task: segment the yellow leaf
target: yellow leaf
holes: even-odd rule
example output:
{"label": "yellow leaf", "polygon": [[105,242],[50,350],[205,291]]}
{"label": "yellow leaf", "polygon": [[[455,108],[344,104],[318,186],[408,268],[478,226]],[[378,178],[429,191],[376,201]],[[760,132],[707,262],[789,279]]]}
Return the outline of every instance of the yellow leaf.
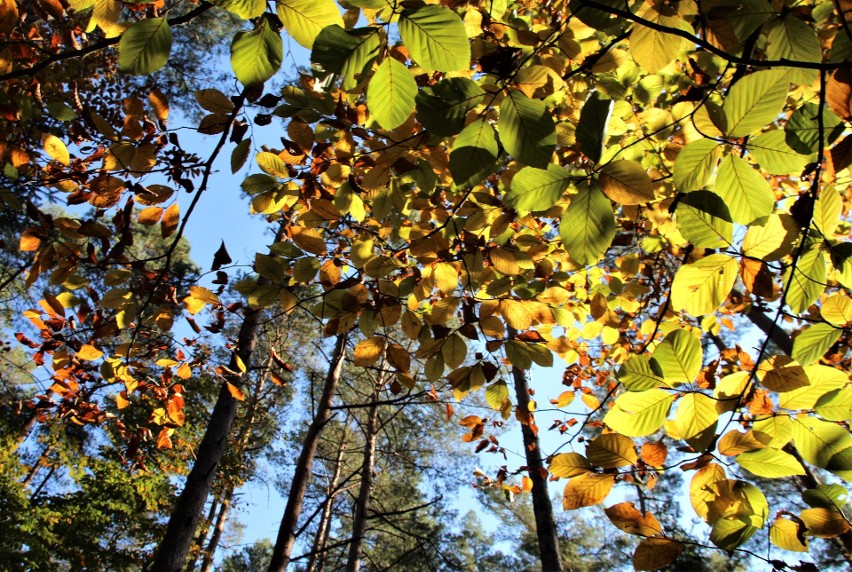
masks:
{"label": "yellow leaf", "polygon": [[802,511],[800,517],[807,527],[807,535],[821,538],[830,538],[838,536],[849,530],[850,526],[841,513],[833,508],[811,508]]}
{"label": "yellow leaf", "polygon": [[165,126],[167,122],[169,114],[169,104],[167,98],[160,90],[156,88],[149,93],[149,102],[154,112],[155,116],[161,125]]}
{"label": "yellow leaf", "polygon": [[245,395],[243,391],[238,387],[230,382],[226,382],[227,388],[229,392],[233,398],[239,401],[245,401]]}
{"label": "yellow leaf", "polygon": [[[734,429],[725,434],[718,442],[718,449],[721,454],[727,456],[735,456],[745,452],[766,448],[766,444],[758,439],[753,429],[744,434]],[[766,437],[770,436],[760,433]]]}
{"label": "yellow leaf", "polygon": [[459,284],[459,277],[458,272],[454,266],[445,262],[439,262],[432,270],[432,276],[435,283],[439,290],[448,295],[453,293]]}
{"label": "yellow leaf", "polygon": [[797,362],[790,357],[779,355],[775,355],[764,361],[758,366],[757,373],[757,377],[762,385],[773,391],[782,392],[790,391],[810,385],[809,379],[803,367]]}
{"label": "yellow leaf", "polygon": [[354,362],[356,366],[364,367],[372,365],[379,359],[385,348],[386,342],[385,338],[377,336],[360,341],[356,346],[354,352]]}
{"label": "yellow leaf", "polygon": [[707,519],[709,511],[709,503],[718,495],[709,487],[713,484],[726,479],[724,469],[721,465],[714,463],[709,464],[699,469],[693,477],[690,484],[690,497],[691,503],[697,515],[703,519]]}
{"label": "yellow leaf", "polygon": [[528,305],[523,301],[505,299],[500,301],[499,306],[500,312],[503,316],[509,326],[517,330],[522,331],[527,329],[532,325],[533,317],[532,313]]}
{"label": "yellow leaf", "polygon": [[98,359],[103,356],[103,352],[91,345],[87,344],[81,347],[77,354],[78,359],[89,361]]}
{"label": "yellow leaf", "polygon": [[662,526],[654,516],[648,512],[642,513],[634,507],[634,503],[630,502],[622,502],[605,509],[604,512],[614,525],[621,530],[630,534],[641,536],[653,536],[662,533]]}
{"label": "yellow leaf", "polygon": [[594,411],[600,408],[601,404],[598,398],[592,394],[587,393],[583,393],[581,396],[583,403],[590,409]]}
{"label": "yellow leaf", "polygon": [[192,370],[190,366],[186,363],[182,363],[176,371],[176,375],[181,379],[186,380],[190,378],[192,374]]}
{"label": "yellow leaf", "polygon": [[138,217],[139,223],[145,226],[152,226],[160,222],[164,210],[162,207],[149,207],[139,211]]}
{"label": "yellow leaf", "polygon": [[569,478],[590,472],[592,466],[587,459],[582,455],[578,453],[560,453],[553,457],[548,468],[551,474],[560,478]]}
{"label": "yellow leaf", "polygon": [[565,510],[572,510],[601,503],[606,497],[614,486],[615,480],[615,475],[608,475],[592,473],[588,473],[575,477],[568,482],[563,493],[563,506]]}
{"label": "yellow leaf", "polygon": [[572,403],[576,395],[575,391],[565,391],[560,394],[556,400],[550,400],[558,408],[562,408],[566,407]]}
{"label": "yellow leaf", "polygon": [[599,436],[588,443],[586,455],[590,462],[603,468],[608,469],[634,465],[638,460],[638,456],[636,452],[634,442],[629,437],[616,433],[608,433]]}
{"label": "yellow leaf", "polygon": [[131,402],[128,400],[126,391],[121,391],[116,397],[117,408],[120,410],[125,408],[131,405]]}
{"label": "yellow leaf", "polygon": [[317,230],[313,229],[308,229],[296,226],[291,228],[291,235],[293,240],[298,247],[307,252],[320,256],[326,255],[326,246],[324,241]]}
{"label": "yellow leaf", "polygon": [[533,487],[533,483],[532,479],[527,476],[523,476],[522,479],[521,489],[527,493],[531,492]]}
{"label": "yellow leaf", "polygon": [[70,155],[64,142],[57,137],[51,134],[43,134],[42,139],[44,149],[51,158],[66,166],[70,164]]}
{"label": "yellow leaf", "polygon": [[446,365],[453,369],[459,366],[463,363],[467,353],[467,347],[463,339],[458,334],[454,334],[445,340],[442,349],[442,354]]}
{"label": "yellow leaf", "polygon": [[808,552],[808,541],[805,527],[796,522],[779,516],[774,522],[770,529],[770,541],[775,545],[783,549],[795,552]]}
{"label": "yellow leaf", "polygon": [[237,367],[241,373],[245,373],[247,372],[247,368],[245,364],[238,354],[234,354],[234,359],[237,366]]}

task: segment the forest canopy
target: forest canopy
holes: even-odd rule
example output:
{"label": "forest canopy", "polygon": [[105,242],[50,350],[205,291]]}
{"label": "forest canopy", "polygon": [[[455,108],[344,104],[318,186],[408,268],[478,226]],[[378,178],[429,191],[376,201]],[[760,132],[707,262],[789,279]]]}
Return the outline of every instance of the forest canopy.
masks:
{"label": "forest canopy", "polygon": [[[781,570],[846,569],[852,562],[852,523],[847,486],[852,477],[852,217],[852,4],[844,0],[213,0],[0,0],[0,284],[3,339],[0,476],[0,564],[9,569],[210,570],[240,488],[259,479],[272,480],[287,500],[276,539],[230,554],[223,569],[573,570],[611,568],[694,570],[759,565]],[[186,227],[217,193],[240,194],[245,212],[263,222],[265,247],[242,265],[223,242],[211,260],[191,260]],[[469,529],[440,492],[458,490],[459,482],[503,529],[491,540]],[[240,190],[221,183],[238,175]]]}

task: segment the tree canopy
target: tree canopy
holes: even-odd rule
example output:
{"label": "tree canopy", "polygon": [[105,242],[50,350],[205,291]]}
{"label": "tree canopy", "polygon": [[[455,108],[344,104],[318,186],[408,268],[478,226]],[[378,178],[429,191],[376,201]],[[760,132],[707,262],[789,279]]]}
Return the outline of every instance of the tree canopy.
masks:
{"label": "tree canopy", "polygon": [[[183,569],[211,493],[225,506],[223,470],[270,441],[274,400],[260,399],[266,379],[280,388],[294,368],[268,341],[268,323],[299,317],[299,339],[337,340],[326,372],[302,373],[304,379],[326,378],[326,390],[306,435],[301,479],[309,479],[315,451],[333,456],[336,443],[319,442],[324,416],[351,407],[360,461],[321,459],[327,472],[343,466],[362,483],[353,503],[347,569],[357,571],[371,542],[365,520],[376,514],[374,483],[393,478],[376,446],[399,447],[414,439],[379,436],[390,421],[416,423],[429,415],[392,415],[386,407],[438,407],[462,429],[433,447],[500,455],[505,424],[522,426],[525,458],[469,477],[479,486],[532,497],[538,555],[544,569],[573,567],[550,509],[548,482],[559,481],[564,511],[604,504],[610,528],[637,536],[631,561],[637,571],[665,568],[707,546],[791,569],[815,539],[828,539],[837,563],[852,563],[852,539],[847,484],[852,478],[852,239],[852,129],[852,5],[845,0],[275,0],[35,0],[0,0],[0,122],[2,287],[10,365],[3,367],[5,429],[15,467],[2,476],[18,491],[3,502],[25,507],[41,494],[28,475],[58,456],[49,435],[102,428],[110,454],[88,468],[67,468],[82,498],[107,485],[124,507],[109,529],[140,529],[132,558],[163,570]],[[254,257],[250,274],[238,274],[224,242],[203,276],[188,262],[183,239],[188,222],[225,171],[240,174],[246,211],[264,219],[275,239]],[[654,509],[655,484],[677,472],[688,481],[689,501],[704,530],[692,533]],[[184,475],[168,524],[150,539],[150,504],[172,503],[168,472]],[[531,369],[562,370],[562,387],[530,390]],[[340,386],[340,362],[365,372],[367,389]],[[231,67],[206,76],[193,69],[221,51]],[[182,146],[183,120],[210,140],[205,148]],[[297,74],[282,62],[296,43],[309,54]],[[291,543],[274,547],[271,570],[290,559]],[[344,440],[350,417],[336,418],[331,436]],[[797,495],[774,494],[775,482],[794,483]],[[410,526],[440,529],[429,513]],[[245,562],[265,558],[265,548],[245,552]],[[391,522],[381,534],[413,533]],[[39,456],[26,443],[36,437],[46,446]],[[12,552],[37,549],[23,540]],[[384,505],[403,511],[396,496]],[[395,540],[403,559],[409,544]]]}

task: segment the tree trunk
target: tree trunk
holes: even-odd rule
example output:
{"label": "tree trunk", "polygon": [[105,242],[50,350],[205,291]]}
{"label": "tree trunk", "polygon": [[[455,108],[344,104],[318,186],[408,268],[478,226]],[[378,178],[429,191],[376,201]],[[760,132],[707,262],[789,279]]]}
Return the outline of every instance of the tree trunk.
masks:
{"label": "tree trunk", "polygon": [[[231,394],[226,383],[223,382],[203,439],[197,450],[196,461],[186,480],[185,486],[172,512],[165,535],[159,547],[153,567],[157,572],[178,572],[183,568],[205,504],[220,462],[226,449],[230,430],[236,416],[237,401]],[[261,314],[261,310],[247,310],[238,335],[236,350],[230,361],[229,368],[234,371],[240,371],[236,359],[237,354],[246,367],[250,367],[252,354],[257,343],[257,336]],[[244,374],[239,384],[246,379]]]}
{"label": "tree trunk", "polygon": [[331,408],[342,370],[345,353],[346,336],[341,333],[337,338],[331,361],[326,376],[322,394],[314,418],[308,428],[300,455],[297,461],[285,510],[283,515],[269,568],[269,572],[284,572],[289,562],[295,538],[295,531],[302,508],[312,466],[320,436],[331,415]]}
{"label": "tree trunk", "polygon": [[370,506],[370,496],[373,478],[373,471],[376,443],[376,438],[378,431],[378,408],[379,394],[384,376],[382,375],[374,388],[366,430],[363,462],[360,470],[361,474],[361,481],[353,518],[352,537],[349,549],[346,568],[346,572],[358,572],[360,568],[362,547],[366,531],[367,516]]}
{"label": "tree trunk", "polygon": [[24,488],[28,487],[32,482],[37,474],[43,467],[47,466],[50,453],[52,452],[56,445],[47,446],[22,482]]}
{"label": "tree trunk", "polygon": [[[553,511],[547,488],[546,471],[543,464],[537,434],[531,427],[529,423],[522,423],[522,431],[526,462],[532,482],[532,498],[540,556],[543,572],[561,572],[562,568],[560,557],[557,531],[553,515]],[[517,402],[517,410],[521,412],[528,412],[530,403],[529,388],[525,371],[513,365],[512,372]],[[510,327],[508,330],[510,338],[517,336],[517,331]]]}
{"label": "tree trunk", "polygon": [[209,542],[204,552],[201,569],[201,572],[208,572],[212,569],[213,559],[223,532],[230,510],[234,490],[232,485],[224,494],[221,500],[221,505],[215,527]]}
{"label": "tree trunk", "polygon": [[193,572],[199,555],[201,553],[210,528],[216,516],[219,505],[219,498],[214,498],[211,503],[207,516],[197,534],[195,544],[198,548],[193,553],[185,568],[186,572]]}
{"label": "tree trunk", "polygon": [[315,540],[307,566],[307,572],[322,572],[325,562],[325,551],[330,531],[330,525],[333,508],[334,498],[336,494],[342,468],[342,460],[346,444],[346,434],[344,433],[341,438],[339,443],[332,476],[329,482],[327,489],[326,502],[323,508]]}

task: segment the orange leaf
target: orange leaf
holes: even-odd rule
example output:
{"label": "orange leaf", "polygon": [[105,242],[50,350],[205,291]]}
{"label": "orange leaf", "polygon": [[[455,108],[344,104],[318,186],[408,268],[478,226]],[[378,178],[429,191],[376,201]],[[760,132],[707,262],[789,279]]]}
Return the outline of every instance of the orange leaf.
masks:
{"label": "orange leaf", "polygon": [[239,401],[245,401],[245,395],[243,391],[238,387],[230,382],[226,382],[227,388],[229,392],[233,398]]}
{"label": "orange leaf", "polygon": [[138,217],[139,223],[145,226],[152,226],[159,223],[164,211],[164,209],[160,207],[149,207],[139,211]]}
{"label": "orange leaf", "polygon": [[164,239],[172,235],[177,229],[180,217],[180,209],[178,203],[172,203],[166,210],[161,221],[161,234]]}
{"label": "orange leaf", "polygon": [[666,460],[668,451],[666,446],[660,441],[652,443],[646,443],[641,446],[641,456],[645,463],[654,467],[659,467],[663,466]]}

